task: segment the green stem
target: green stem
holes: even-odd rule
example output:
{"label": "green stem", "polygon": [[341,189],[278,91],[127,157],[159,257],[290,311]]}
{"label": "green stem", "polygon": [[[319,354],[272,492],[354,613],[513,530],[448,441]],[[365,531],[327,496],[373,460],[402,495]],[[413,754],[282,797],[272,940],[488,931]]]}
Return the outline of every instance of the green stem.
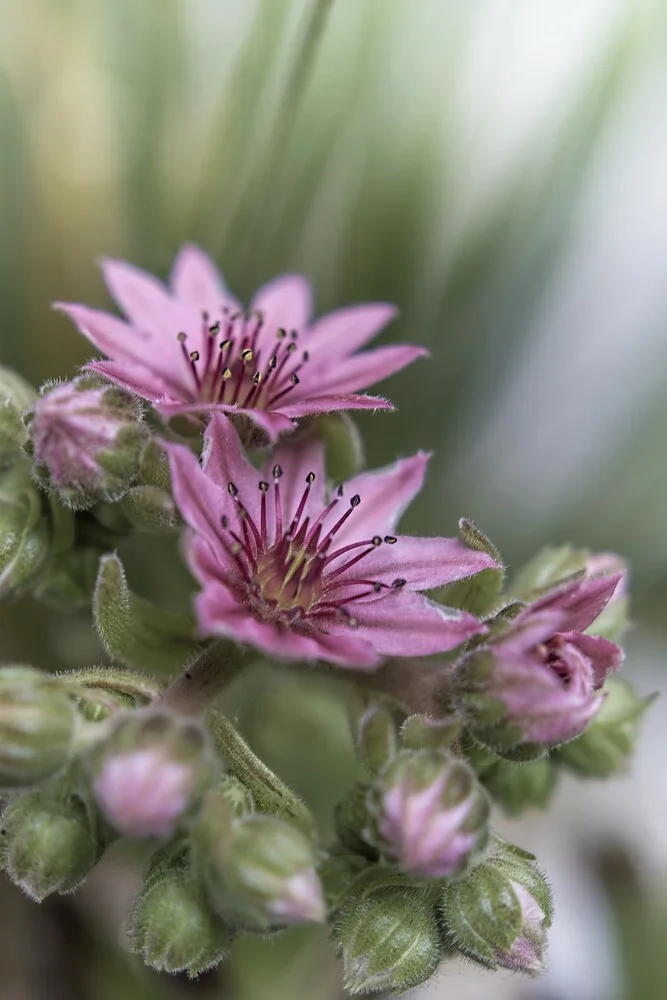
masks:
{"label": "green stem", "polygon": [[342,671],[336,668],[326,668],[326,673],[329,678],[352,685],[361,690],[388,696],[400,703],[411,713],[425,714],[436,717],[447,715],[451,689],[451,663],[447,661],[432,662],[427,660],[403,659],[388,659],[379,670],[372,672],[362,672]]}
{"label": "green stem", "polygon": [[258,810],[275,815],[297,826],[310,838],[315,837],[315,825],[314,820],[308,808],[254,753],[229,720],[217,711],[211,711],[206,718],[218,748],[227,766],[229,773],[240,781],[252,794]]}
{"label": "green stem", "polygon": [[180,675],[165,691],[157,702],[160,706],[172,708],[184,715],[201,715],[207,710],[216,698],[238,674],[245,665],[241,657],[232,655],[232,646],[227,640],[221,640],[212,644],[199,654],[195,660],[188,664]]}

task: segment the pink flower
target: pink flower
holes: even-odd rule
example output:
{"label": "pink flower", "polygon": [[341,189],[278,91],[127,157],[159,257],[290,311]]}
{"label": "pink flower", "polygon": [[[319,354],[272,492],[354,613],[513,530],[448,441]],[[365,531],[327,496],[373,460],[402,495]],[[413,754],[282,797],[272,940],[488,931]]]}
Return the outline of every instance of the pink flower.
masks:
{"label": "pink flower", "polygon": [[282,431],[291,429],[294,418],[337,410],[392,408],[385,399],[357,394],[357,390],[384,379],[426,353],[423,348],[403,345],[383,347],[357,354],[396,314],[395,307],[384,303],[370,303],[344,308],[311,322],[311,292],[306,279],[296,274],[276,278],[258,290],[247,313],[227,290],[212,261],[197,247],[185,246],[176,259],[168,289],[151,276],[127,264],[109,259],[102,264],[107,285],[129,321],[77,304],[57,304],[109,360],[92,362],[87,366],[154,403],[165,417],[178,413],[217,410],[247,415],[273,439]]}
{"label": "pink flower", "polygon": [[556,588],[523,610],[509,627],[492,642],[463,658],[457,669],[456,684],[459,705],[466,715],[468,726],[479,741],[501,752],[536,744],[542,747],[551,747],[577,737],[587,726],[602,706],[602,698],[598,693],[609,673],[617,669],[622,659],[621,648],[605,638],[585,633],[612,599],[622,578],[621,572],[610,575],[586,578]]}
{"label": "pink flower", "polygon": [[191,569],[203,588],[196,601],[199,624],[206,634],[231,636],[283,659],[320,659],[344,665],[373,668],[390,655],[426,655],[455,647],[485,628],[473,615],[436,605],[417,592],[472,575],[495,564],[487,554],[470,549],[455,539],[394,536],[397,519],[422,486],[428,457],[421,453],[378,472],[361,474],[326,499],[323,447],[318,441],[279,448],[266,469],[257,471],[246,458],[232,423],[219,413],[213,417],[205,435],[203,469],[188,448],[168,444],[175,501],[192,531],[186,542],[186,556]]}

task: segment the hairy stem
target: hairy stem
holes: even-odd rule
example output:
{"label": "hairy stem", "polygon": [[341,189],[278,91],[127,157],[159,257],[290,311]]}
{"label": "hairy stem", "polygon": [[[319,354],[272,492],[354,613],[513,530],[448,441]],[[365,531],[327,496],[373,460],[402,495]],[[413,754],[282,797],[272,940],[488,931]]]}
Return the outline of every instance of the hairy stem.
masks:
{"label": "hairy stem", "polygon": [[449,697],[451,693],[451,663],[447,661],[429,662],[431,661],[394,658],[387,660],[380,669],[374,672],[358,672],[354,673],[331,669],[327,676],[346,682],[351,682],[358,688],[366,691],[389,696],[402,704],[412,713],[420,713],[438,717],[447,714]]}
{"label": "hairy stem", "polygon": [[161,706],[170,707],[185,715],[199,715],[204,713],[228,684],[238,675],[244,664],[232,645],[227,640],[221,640],[210,645],[191,662],[186,667],[177,679],[170,684],[156,703]]}

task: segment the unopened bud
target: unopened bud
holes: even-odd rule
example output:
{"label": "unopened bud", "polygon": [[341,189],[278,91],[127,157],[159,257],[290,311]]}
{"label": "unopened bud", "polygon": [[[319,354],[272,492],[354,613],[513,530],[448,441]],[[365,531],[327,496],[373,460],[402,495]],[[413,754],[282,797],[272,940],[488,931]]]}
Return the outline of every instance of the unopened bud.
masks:
{"label": "unopened bud", "polygon": [[193,721],[181,719],[165,711],[147,709],[128,716],[120,720],[107,743],[93,757],[94,776],[93,789],[99,805],[111,825],[123,836],[167,838],[173,835],[179,825],[197,806],[206,790],[215,779],[218,764],[203,728]]}
{"label": "unopened bud", "polygon": [[28,666],[11,666],[0,669],[0,788],[16,789],[40,783],[56,774],[68,761],[71,756],[75,725],[75,709],[63,687],[54,679]]}
{"label": "unopened bud", "polygon": [[38,901],[55,892],[64,893],[72,891],[83,882],[100,857],[105,845],[98,828],[94,809],[76,780],[70,781],[66,777],[53,786],[24,794],[10,801],[0,819],[3,835],[2,865],[13,882],[18,885],[30,896]]}
{"label": "unopened bud", "polygon": [[526,762],[515,762],[496,757],[490,765],[481,771],[480,780],[495,802],[499,804],[508,815],[517,815],[531,807],[545,809],[548,804],[555,789],[558,773],[553,761],[548,757]]}
{"label": "unopened bud", "polygon": [[49,552],[49,526],[43,514],[41,498],[31,479],[24,459],[0,474],[0,595],[20,589],[34,581]]}
{"label": "unopened bud", "polygon": [[370,820],[370,816],[367,803],[368,792],[370,785],[366,782],[359,782],[351,789],[337,805],[334,812],[334,819],[336,831],[341,844],[348,850],[358,855],[374,860],[378,859],[378,851],[377,847],[369,843],[364,834]]}
{"label": "unopened bud", "polygon": [[157,970],[170,973],[185,972],[192,978],[217,965],[227,956],[234,937],[234,930],[220,919],[212,910],[202,887],[196,878],[185,855],[167,863],[153,866],[134,902],[127,930],[131,952],[141,955],[145,963]]}
{"label": "unopened bud", "polygon": [[491,969],[499,967],[534,975],[544,972],[544,953],[546,945],[546,932],[552,921],[551,893],[544,877],[534,864],[533,856],[508,844],[500,843],[496,853],[475,865],[463,879],[443,884],[441,900],[441,910],[447,941],[464,955]]}
{"label": "unopened bud", "polygon": [[214,909],[225,919],[246,929],[261,932],[293,924],[324,921],[325,907],[322,887],[315,868],[317,859],[312,843],[295,827],[275,817],[258,814],[233,819],[229,804],[215,793],[208,797],[193,838],[197,869],[205,885]]}
{"label": "unopened bud", "polygon": [[358,759],[374,772],[380,770],[396,752],[398,745],[398,737],[401,718],[394,706],[385,700],[368,699],[364,692],[354,692],[349,701],[349,712],[350,724]]}
{"label": "unopened bud", "polygon": [[581,736],[557,749],[553,755],[554,761],[583,777],[606,778],[623,770],[634,751],[642,718],[655,696],[639,698],[628,681],[615,677],[609,677],[605,685],[606,697],[601,709],[586,731]]}
{"label": "unopened bud", "polygon": [[75,509],[85,509],[100,501],[115,501],[121,498],[138,474],[141,452],[147,437],[147,429],[141,421],[141,413],[138,402],[129,394],[94,377],[83,375],[71,382],[44,386],[27,420],[31,450],[37,476],[46,487],[55,489],[64,504]]}
{"label": "unopened bud", "polygon": [[414,750],[423,749],[446,750],[458,737],[462,727],[462,720],[457,715],[450,715],[440,718],[434,718],[425,714],[413,714],[406,719],[401,729],[401,741],[404,748]]}
{"label": "unopened bud", "polygon": [[21,414],[35,402],[36,391],[17,373],[0,365],[0,468],[8,467],[20,458],[22,446],[27,437]]}
{"label": "unopened bud", "polygon": [[442,878],[459,874],[466,866],[472,855],[485,844],[488,834],[489,803],[472,769],[465,763],[439,751],[406,751],[397,755],[381,774],[369,792],[368,803],[374,821],[366,833],[367,839],[378,846],[383,854],[393,860],[403,871],[420,876]]}
{"label": "unopened bud", "polygon": [[170,493],[159,487],[148,485],[137,485],[130,488],[125,495],[123,501],[124,512],[134,527],[147,531],[157,531],[168,530],[175,527],[178,523],[178,517],[173,499]]}
{"label": "unopened bud", "polygon": [[344,990],[353,995],[384,991],[400,993],[424,982],[435,972],[443,951],[435,913],[424,892],[418,888],[398,886],[380,887],[372,891],[362,890],[356,895],[351,895],[335,917],[332,929],[332,938],[343,965]]}

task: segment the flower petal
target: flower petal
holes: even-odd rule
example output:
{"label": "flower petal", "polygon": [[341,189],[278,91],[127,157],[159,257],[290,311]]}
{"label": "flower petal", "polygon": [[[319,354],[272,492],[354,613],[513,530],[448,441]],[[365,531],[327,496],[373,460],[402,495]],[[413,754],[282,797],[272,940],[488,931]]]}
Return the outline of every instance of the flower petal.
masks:
{"label": "flower petal", "polygon": [[142,397],[156,404],[175,393],[180,394],[182,390],[156,371],[151,370],[139,363],[126,360],[116,361],[95,361],[88,362],[85,368],[102,375]]}
{"label": "flower petal", "polygon": [[410,588],[416,590],[425,590],[469,577],[484,569],[496,567],[495,561],[486,553],[469,548],[458,539],[434,537],[416,537],[399,535],[396,544],[379,546],[362,561],[363,573],[367,577],[390,585],[397,578],[404,579]]}
{"label": "flower petal", "polygon": [[306,635],[272,623],[259,621],[237,602],[228,589],[221,583],[210,583],[195,599],[198,621],[206,634],[227,636],[261,649],[276,659],[304,661],[322,659],[342,665],[373,668],[379,665],[379,658],[368,643],[357,637],[347,635],[337,636],[314,632]]}
{"label": "flower petal", "polygon": [[397,314],[397,307],[389,303],[378,302],[355,305],[330,312],[321,317],[310,326],[308,333],[308,346],[317,358],[335,356],[339,358],[350,354],[375,337]]}
{"label": "flower petal", "polygon": [[217,550],[221,545],[221,519],[225,514],[230,515],[231,499],[226,489],[219,486],[204,472],[195,455],[186,446],[165,442],[164,446],[169,458],[174,498],[181,514],[188,525],[205,538]]}
{"label": "flower petal", "polygon": [[66,314],[99,351],[112,358],[125,357],[146,363],[152,357],[152,339],[149,333],[136,327],[109,313],[73,303],[55,302],[53,308]]}
{"label": "flower petal", "polygon": [[346,358],[336,360],[336,365],[330,365],[328,374],[322,372],[318,381],[318,390],[323,394],[335,394],[352,393],[359,389],[367,387],[381,381],[404,368],[418,358],[428,356],[429,351],[420,347],[405,345],[397,345],[379,348]]}
{"label": "flower petal", "polygon": [[164,399],[156,407],[165,419],[180,415],[191,413],[218,413],[246,417],[265,432],[271,442],[275,441],[282,433],[293,430],[294,426],[290,418],[277,411],[267,411],[248,409],[232,404],[196,402],[182,402],[172,399]]}
{"label": "flower petal", "polygon": [[596,620],[611,599],[623,575],[622,572],[607,576],[593,577],[577,581],[544,596],[532,605],[533,609],[557,609],[566,612],[566,622],[562,630],[582,632]]}
{"label": "flower petal", "polygon": [[163,343],[171,338],[177,347],[177,334],[181,331],[191,334],[200,334],[201,318],[173,299],[161,283],[151,275],[122,261],[106,259],[102,262],[103,274],[110,292],[132,323],[159,337]]}
{"label": "flower petal", "polygon": [[171,270],[170,283],[174,295],[199,315],[205,310],[213,318],[217,318],[225,306],[234,312],[242,308],[240,304],[227,290],[216,266],[208,255],[198,247],[192,244],[187,244],[180,251]]}
{"label": "flower petal", "polygon": [[351,497],[358,494],[362,500],[337,537],[337,544],[342,545],[368,537],[391,533],[403,512],[422,487],[430,454],[420,451],[413,457],[399,460],[392,465],[376,471],[362,473],[345,484],[345,495]]}
{"label": "flower petal", "polygon": [[358,622],[354,635],[368,640],[377,652],[387,656],[422,656],[451,650],[472,636],[485,632],[485,626],[475,617],[465,612],[445,608],[412,591],[401,590],[390,593],[376,600],[356,603],[349,606]]}
{"label": "flower petal", "polygon": [[213,413],[204,435],[204,445],[202,455],[202,467],[206,476],[221,489],[228,492],[230,482],[237,488],[238,498],[251,516],[257,521],[259,515],[261,495],[258,485],[263,476],[249,461],[233,423],[228,417],[220,413]]}
{"label": "flower petal", "polygon": [[308,397],[300,401],[285,405],[280,407],[280,413],[287,417],[297,418],[308,415],[355,409],[360,410],[364,409],[379,410],[395,410],[394,405],[381,397],[353,394],[347,395]]}
{"label": "flower petal", "polygon": [[595,687],[600,688],[609,674],[615,672],[621,664],[623,657],[623,651],[618,645],[602,637],[596,636],[590,636],[583,633],[570,632],[563,635],[566,641],[577,647],[591,662],[595,680]]}
{"label": "flower petal", "polygon": [[306,327],[312,311],[312,296],[309,283],[303,276],[294,274],[276,278],[261,287],[252,300],[251,309],[260,311],[264,318],[263,329],[265,337],[273,339],[278,328],[301,331]]}

